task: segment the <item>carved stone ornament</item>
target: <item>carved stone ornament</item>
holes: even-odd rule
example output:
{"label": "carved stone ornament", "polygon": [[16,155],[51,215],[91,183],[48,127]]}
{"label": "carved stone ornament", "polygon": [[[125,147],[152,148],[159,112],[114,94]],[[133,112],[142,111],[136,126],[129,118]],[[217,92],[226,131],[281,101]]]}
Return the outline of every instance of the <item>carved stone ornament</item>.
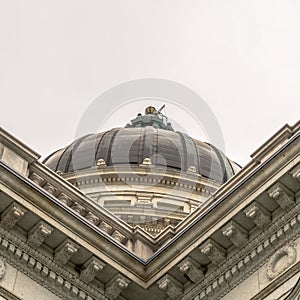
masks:
{"label": "carved stone ornament", "polygon": [[88,283],[94,280],[94,279],[98,273],[102,270],[105,265],[105,264],[95,257],[93,257],[87,261],[83,266],[84,268],[80,274],[80,278],[86,282]]}
{"label": "carved stone ornament", "polygon": [[52,233],[53,229],[52,227],[43,221],[40,221],[29,231],[28,236],[28,244],[33,247],[38,248],[51,233]]}
{"label": "carved stone ornament", "polygon": [[268,191],[268,193],[269,197],[275,200],[282,209],[286,210],[292,206],[293,204],[294,206],[294,196],[292,192],[289,189],[279,182],[278,182],[272,186]]}
{"label": "carved stone ornament", "polygon": [[232,243],[237,247],[241,247],[248,242],[248,235],[247,231],[234,221],[230,221],[227,225],[223,227],[222,232],[224,236],[231,240]]}
{"label": "carved stone ornament", "polygon": [[296,251],[293,245],[286,245],[274,253],[270,258],[267,264],[267,275],[269,279],[274,279],[295,263],[296,259]]}
{"label": "carved stone ornament", "polygon": [[54,255],[54,260],[58,263],[64,265],[68,262],[71,257],[78,251],[79,247],[76,243],[70,240],[66,240],[66,241],[56,248]]}
{"label": "carved stone ornament", "polygon": [[210,239],[207,240],[207,241],[202,244],[199,248],[201,252],[202,253],[208,256],[208,257],[212,262],[213,264],[217,265],[221,265],[226,259],[226,252],[224,248],[223,247],[212,240]]}
{"label": "carved stone ornament", "polygon": [[105,295],[110,299],[115,299],[119,296],[122,291],[123,290],[127,288],[130,282],[131,281],[121,275],[118,275],[113,278],[107,283],[105,291]]}
{"label": "carved stone ornament", "polygon": [[253,220],[253,221],[259,228],[263,229],[271,223],[271,213],[261,205],[258,203],[256,202],[254,202],[248,206],[244,211],[245,215],[249,218]]}
{"label": "carved stone ornament", "polygon": [[3,213],[2,212],[1,218],[0,225],[6,229],[9,230],[11,230],[18,221],[23,217],[26,212],[26,209],[16,203],[11,203],[8,208],[7,207]]}
{"label": "carved stone ornament", "polygon": [[186,258],[185,260],[181,262],[178,266],[180,271],[188,276],[191,281],[195,283],[203,279],[204,276],[202,270],[200,270],[195,261],[190,258]]}
{"label": "carved stone ornament", "polygon": [[182,295],[183,291],[183,287],[182,287],[181,283],[171,276],[167,274],[160,280],[157,283],[160,289],[165,291],[169,297],[170,299],[175,300],[179,299]]}
{"label": "carved stone ornament", "polygon": [[1,257],[0,258],[0,280],[4,277],[6,269],[6,267],[4,259]]}

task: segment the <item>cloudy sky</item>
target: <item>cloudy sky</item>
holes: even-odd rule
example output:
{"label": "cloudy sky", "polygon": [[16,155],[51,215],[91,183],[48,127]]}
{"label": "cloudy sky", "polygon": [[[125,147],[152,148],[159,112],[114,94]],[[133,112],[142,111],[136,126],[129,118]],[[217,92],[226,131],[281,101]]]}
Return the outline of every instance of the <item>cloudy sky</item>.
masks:
{"label": "cloudy sky", "polygon": [[[66,145],[74,139],[82,117],[93,103],[102,99],[100,95],[125,82],[146,78],[156,78],[172,81],[190,89],[205,101],[216,118],[225,141],[225,151],[228,156],[243,165],[250,160],[249,155],[286,123],[293,125],[299,118],[300,80],[300,0],[231,0],[227,1],[215,0],[176,1],[172,0],[124,0],[114,1],[92,0],[10,1],[0,0],[0,79],[1,125],[44,157],[58,148]],[[157,106],[167,103],[166,113],[182,129],[199,139],[206,139],[201,120],[197,119],[202,106],[195,103],[194,111],[184,109],[186,99],[149,99],[146,93],[144,98],[134,99],[128,104],[119,105],[112,111],[101,110],[98,129],[103,130],[111,126],[123,126],[147,105],[153,103]]]}

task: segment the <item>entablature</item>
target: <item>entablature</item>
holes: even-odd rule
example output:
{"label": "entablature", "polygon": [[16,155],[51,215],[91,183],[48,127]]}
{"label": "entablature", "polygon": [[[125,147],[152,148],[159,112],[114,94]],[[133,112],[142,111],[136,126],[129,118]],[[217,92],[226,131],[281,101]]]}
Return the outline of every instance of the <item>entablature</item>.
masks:
{"label": "entablature", "polygon": [[[193,299],[218,298],[232,288],[239,280],[284,245],[300,235],[300,194],[299,173],[299,133],[288,139],[279,150],[262,163],[243,171],[222,187],[205,203],[175,228],[168,228],[156,239],[139,228],[133,228],[97,205],[58,175],[49,170],[38,162],[30,162],[28,171],[29,177],[11,168],[6,161],[0,163],[1,202],[0,209],[1,216],[0,229],[2,246],[8,259],[12,256],[23,262],[24,268],[30,268],[39,274],[45,274],[60,286],[67,286],[67,290],[81,292],[86,300],[88,296],[94,299],[113,299],[121,297],[133,300],[127,296],[139,290],[147,300],[153,293],[162,299],[168,297],[172,299]],[[140,242],[139,247],[159,245],[155,252],[148,252],[145,260],[134,254],[133,245],[136,240]],[[74,275],[73,279],[68,279],[67,274]]]}

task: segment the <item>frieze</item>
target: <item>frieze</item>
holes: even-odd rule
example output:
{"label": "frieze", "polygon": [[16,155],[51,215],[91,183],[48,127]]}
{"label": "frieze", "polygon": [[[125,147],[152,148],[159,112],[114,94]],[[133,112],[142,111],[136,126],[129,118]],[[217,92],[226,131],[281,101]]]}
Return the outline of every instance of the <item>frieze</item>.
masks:
{"label": "frieze", "polygon": [[[299,209],[300,204],[298,203],[268,227],[266,231],[262,232],[252,239],[239,251],[229,258],[215,271],[204,277],[200,284],[196,284],[184,291],[182,298],[182,300],[189,300],[198,295],[199,299],[220,299],[236,286],[243,280],[249,276],[265,263],[266,259],[276,252],[277,249],[300,236],[300,214],[297,214]],[[223,273],[224,274],[218,276],[218,274]]]}

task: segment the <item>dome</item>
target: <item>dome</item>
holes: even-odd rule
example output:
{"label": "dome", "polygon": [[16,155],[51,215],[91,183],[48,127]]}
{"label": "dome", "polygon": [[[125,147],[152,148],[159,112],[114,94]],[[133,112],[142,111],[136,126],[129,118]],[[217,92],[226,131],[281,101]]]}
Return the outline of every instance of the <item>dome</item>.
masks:
{"label": "dome", "polygon": [[194,139],[183,133],[146,126],[139,128],[116,128],[100,133],[87,135],[76,140],[68,146],[50,155],[44,162],[51,170],[67,173],[77,170],[87,169],[96,165],[100,160],[108,166],[127,164],[132,165],[141,165],[145,159],[150,158],[152,165],[159,167],[165,167],[184,172],[192,171],[202,176],[218,182],[223,183],[234,175],[234,165],[221,151],[209,144]]}
{"label": "dome", "polygon": [[157,235],[167,227],[177,225],[200,205],[207,201],[214,192],[218,188],[238,171],[239,167],[215,147],[207,143],[199,141],[182,132],[175,131],[164,115],[151,106],[147,108],[144,115],[140,114],[123,128],[116,128],[103,132],[84,136],[76,140],[66,147],[55,152],[45,159],[44,163],[52,170],[59,173],[68,181],[79,189],[99,205],[103,207],[132,226],[139,226],[152,235]]}

